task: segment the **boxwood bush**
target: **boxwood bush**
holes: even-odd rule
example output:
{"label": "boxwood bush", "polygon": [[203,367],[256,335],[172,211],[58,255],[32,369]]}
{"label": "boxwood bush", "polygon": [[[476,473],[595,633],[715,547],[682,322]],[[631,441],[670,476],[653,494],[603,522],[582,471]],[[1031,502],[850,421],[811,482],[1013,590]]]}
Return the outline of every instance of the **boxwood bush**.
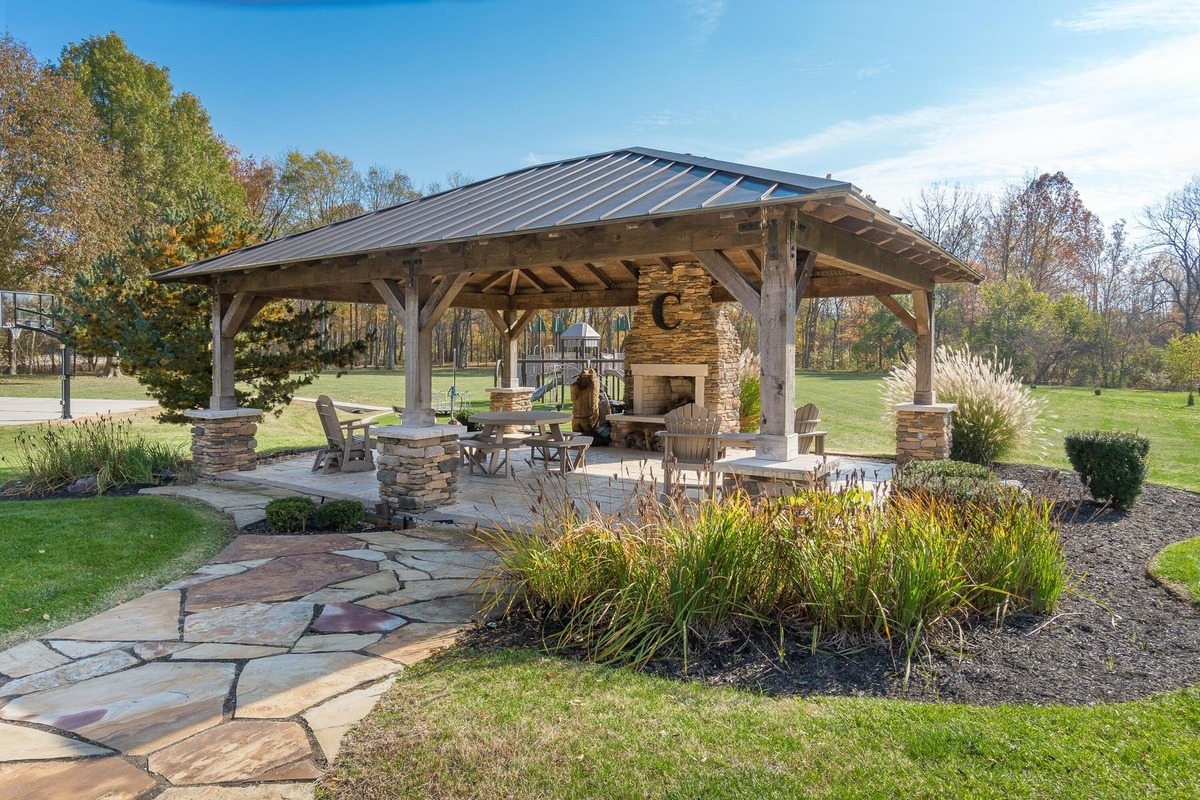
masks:
{"label": "boxwood bush", "polygon": [[365,510],[361,502],[353,500],[331,500],[317,508],[315,515],[316,527],[322,530],[346,531],[352,528],[363,520],[365,516]]}
{"label": "boxwood bush", "polygon": [[1119,508],[1127,508],[1133,505],[1141,493],[1148,466],[1149,440],[1142,436],[1130,433],[1092,431],[1069,433],[1065,441],[1066,456],[1097,502],[1108,502]]}
{"label": "boxwood bush", "polygon": [[265,508],[267,522],[276,531],[288,533],[305,530],[316,511],[315,503],[307,497],[287,497],[273,500],[268,503]]}

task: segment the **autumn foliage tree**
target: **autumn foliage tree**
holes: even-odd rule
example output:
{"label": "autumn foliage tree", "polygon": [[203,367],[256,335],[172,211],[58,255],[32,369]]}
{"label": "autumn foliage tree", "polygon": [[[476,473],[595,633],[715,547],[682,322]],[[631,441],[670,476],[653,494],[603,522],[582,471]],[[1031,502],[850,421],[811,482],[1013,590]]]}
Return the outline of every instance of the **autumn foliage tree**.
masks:
{"label": "autumn foliage tree", "polygon": [[38,65],[25,46],[8,36],[0,40],[0,288],[56,291],[68,284],[73,273],[116,245],[123,234],[130,194],[120,180],[118,155],[98,139],[99,123],[78,87]]}
{"label": "autumn foliage tree", "polygon": [[[73,332],[73,343],[83,352],[119,352],[125,368],[142,383],[165,411],[158,417],[165,422],[185,422],[183,411],[207,407],[211,390],[211,292],[202,286],[159,283],[146,277],[152,272],[208,258],[257,242],[257,232],[244,218],[232,214],[210,193],[199,192],[181,208],[164,211],[156,224],[134,231],[121,252],[103,257],[92,269],[77,278],[59,322]],[[311,383],[322,369],[345,364],[365,346],[357,340],[334,347],[317,334],[332,312],[324,303],[298,305],[283,301],[266,306],[235,340],[235,391],[239,405],[280,413],[298,389]]]}

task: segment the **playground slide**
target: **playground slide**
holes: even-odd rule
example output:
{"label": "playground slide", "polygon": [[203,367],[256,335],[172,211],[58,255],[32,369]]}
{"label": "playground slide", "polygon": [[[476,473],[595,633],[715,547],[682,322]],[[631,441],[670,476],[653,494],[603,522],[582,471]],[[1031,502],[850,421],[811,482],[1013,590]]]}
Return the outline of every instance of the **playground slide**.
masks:
{"label": "playground slide", "polygon": [[531,396],[531,402],[537,402],[550,391],[561,384],[562,380],[562,375],[560,374],[555,376],[552,380],[538,387]]}

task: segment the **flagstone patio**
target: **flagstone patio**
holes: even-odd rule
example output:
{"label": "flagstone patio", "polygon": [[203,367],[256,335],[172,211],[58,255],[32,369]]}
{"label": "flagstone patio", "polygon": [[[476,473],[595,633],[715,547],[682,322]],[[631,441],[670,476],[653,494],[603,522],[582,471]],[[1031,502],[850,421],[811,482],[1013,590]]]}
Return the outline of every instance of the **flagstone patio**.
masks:
{"label": "flagstone patio", "polygon": [[[459,628],[470,621],[478,606],[477,579],[492,557],[457,528],[429,526],[400,533],[265,536],[243,535],[197,572],[131,602],[0,652],[0,798],[122,798],[288,800],[313,797],[313,784],[337,754],[343,734],[369,711],[399,670],[450,644]],[[249,503],[253,495],[243,492],[236,501]]]}
{"label": "flagstone patio", "polygon": [[[471,474],[465,470],[458,475],[458,494],[455,503],[420,514],[421,520],[506,528],[528,527],[536,521],[541,497],[556,501],[567,497],[579,507],[593,509],[612,516],[636,508],[638,496],[655,496],[662,486],[662,453],[611,446],[589,448],[584,466],[564,476],[530,460],[527,448],[513,451],[513,476]],[[312,456],[303,455],[263,464],[253,471],[221,473],[217,481],[194,487],[164,487],[151,491],[180,494],[201,498],[248,520],[263,518],[237,491],[249,488],[277,496],[300,493],[318,499],[354,499],[372,507],[381,499],[375,472],[335,473],[312,472]],[[839,489],[852,482],[877,491],[893,478],[895,463],[850,455],[802,455],[789,462],[771,462],[754,458],[752,450],[729,448],[730,458],[765,467],[776,477],[803,480],[819,467],[829,469],[831,489]],[[695,473],[684,473],[683,482],[695,496],[701,486]]]}

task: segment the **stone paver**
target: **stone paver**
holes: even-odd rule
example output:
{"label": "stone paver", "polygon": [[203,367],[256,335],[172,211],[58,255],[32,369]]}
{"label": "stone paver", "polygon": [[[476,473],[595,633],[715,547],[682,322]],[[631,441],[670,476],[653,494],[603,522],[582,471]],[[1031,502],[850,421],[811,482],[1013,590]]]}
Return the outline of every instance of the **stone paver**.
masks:
{"label": "stone paver", "polygon": [[175,652],[171,657],[172,661],[189,660],[239,660],[257,658],[280,654],[286,651],[284,647],[222,643],[203,643]]}
{"label": "stone paver", "polygon": [[0,687],[0,696],[22,695],[54,688],[121,670],[139,663],[137,659],[121,650],[114,650],[72,662],[69,662],[54,668],[11,681]]}
{"label": "stone paver", "polygon": [[110,750],[39,729],[0,721],[0,762],[70,758],[79,758],[112,754]]}
{"label": "stone paver", "polygon": [[381,634],[376,633],[364,634],[352,634],[343,633],[339,634],[314,635],[302,637],[292,648],[293,653],[305,653],[347,651],[360,650],[380,640]]}
{"label": "stone paver", "polygon": [[283,556],[322,553],[355,548],[361,545],[358,541],[344,534],[311,534],[307,535],[242,535],[212,560],[214,564],[235,562],[266,557],[278,558]]}
{"label": "stone paver", "polygon": [[172,590],[159,590],[96,615],[88,619],[49,634],[45,639],[77,639],[95,641],[122,641],[127,640],[146,641],[179,639],[180,592]]}
{"label": "stone paver", "polygon": [[328,761],[332,763],[338,754],[343,736],[354,725],[368,714],[385,691],[389,688],[393,681],[389,679],[363,689],[352,691],[327,701],[310,709],[303,714]]}
{"label": "stone paver", "polygon": [[329,698],[369,681],[391,674],[394,670],[384,661],[355,653],[335,652],[327,653],[281,655],[248,662],[238,681],[236,718],[286,718]]}
{"label": "stone paver", "polygon": [[131,648],[136,644],[131,641],[94,641],[72,640],[52,640],[47,643],[56,650],[72,659],[77,659],[113,650]]}
{"label": "stone paver", "polygon": [[117,757],[73,761],[39,761],[0,764],[0,797],[24,800],[61,800],[66,797],[75,800],[111,800],[140,797],[156,785],[156,781],[149,775]]}
{"label": "stone paver", "polygon": [[408,665],[413,665],[429,657],[434,651],[451,646],[462,625],[446,624],[411,623],[384,637],[379,643],[366,648],[367,652]]}
{"label": "stone paver", "polygon": [[[0,653],[0,798],[158,798],[162,800],[312,800],[314,781],[337,753],[344,733],[370,711],[398,671],[453,643],[456,631],[474,615],[478,601],[476,580],[491,559],[456,529],[442,527],[399,532],[239,537],[211,563],[161,590]],[[229,511],[260,514],[268,498],[284,494],[203,484],[190,493]]]}
{"label": "stone paver", "polygon": [[289,646],[293,644],[308,626],[315,606],[311,603],[293,602],[278,603],[253,603],[195,613],[187,616],[184,625],[184,640],[190,642],[213,642]]}
{"label": "stone paver", "polygon": [[224,703],[234,676],[234,665],[203,662],[174,664],[157,662],[63,687],[18,697],[0,708],[0,717],[10,720],[32,722],[73,732],[126,753],[146,754],[221,722]]}
{"label": "stone paver", "polygon": [[63,655],[52,650],[39,641],[29,641],[0,652],[0,673],[14,678],[18,678],[52,668],[67,662],[69,659]]}
{"label": "stone paver", "polygon": [[351,603],[326,604],[321,613],[312,625],[312,630],[322,633],[353,633],[388,632],[405,624],[405,620],[382,611]]}
{"label": "stone paver", "polygon": [[304,729],[297,722],[233,721],[225,725],[206,731],[149,756],[149,769],[177,785],[209,784],[248,781],[314,779],[322,774],[311,759],[311,751]]}
{"label": "stone paver", "polygon": [[187,611],[200,611],[254,601],[271,601],[296,599],[330,584],[365,576],[377,572],[375,563],[326,553],[286,556],[239,574],[221,578],[195,586],[188,591],[185,606]]}

